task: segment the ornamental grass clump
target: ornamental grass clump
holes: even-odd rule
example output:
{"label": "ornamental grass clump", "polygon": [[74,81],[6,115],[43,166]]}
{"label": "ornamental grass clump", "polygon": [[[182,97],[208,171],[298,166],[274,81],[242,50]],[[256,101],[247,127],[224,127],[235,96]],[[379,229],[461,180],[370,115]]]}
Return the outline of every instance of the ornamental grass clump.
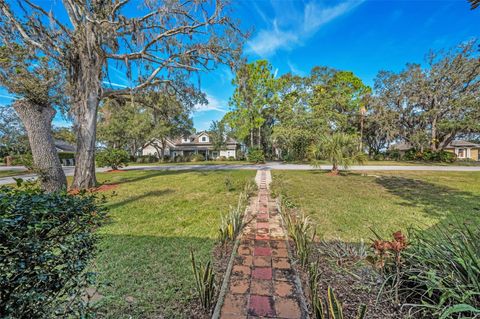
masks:
{"label": "ornamental grass clump", "polygon": [[9,318],[85,317],[93,310],[83,297],[87,287],[91,287],[93,275],[86,271],[95,255],[98,238],[94,231],[106,220],[106,211],[102,203],[92,193],[83,193],[76,195],[69,194],[65,191],[47,193],[28,184],[20,187],[0,187],[0,313],[2,317]]}
{"label": "ornamental grass clump", "polygon": [[216,286],[215,283],[215,276],[211,262],[212,261],[207,261],[205,264],[197,263],[193,250],[191,252],[191,257],[192,271],[194,276],[196,293],[201,305],[204,310],[210,310],[213,304],[215,297]]}
{"label": "ornamental grass clump", "polygon": [[243,191],[239,195],[236,207],[230,207],[229,213],[221,217],[221,221],[218,233],[218,238],[220,242],[224,245],[228,242],[234,241],[243,228],[245,223],[243,219],[244,217],[244,212],[248,203],[249,198],[256,188],[254,183],[252,181],[248,181],[245,185]]}
{"label": "ornamental grass clump", "polygon": [[[480,228],[479,224],[471,225],[464,225],[458,223],[447,226],[437,226],[426,231],[415,229],[409,231],[409,244],[401,254],[401,268],[397,276],[395,267],[389,267],[389,262],[385,263],[384,268],[387,284],[398,285],[398,292],[403,303],[411,307],[410,311],[423,318],[474,318],[480,316]],[[398,281],[394,279],[398,276]]]}

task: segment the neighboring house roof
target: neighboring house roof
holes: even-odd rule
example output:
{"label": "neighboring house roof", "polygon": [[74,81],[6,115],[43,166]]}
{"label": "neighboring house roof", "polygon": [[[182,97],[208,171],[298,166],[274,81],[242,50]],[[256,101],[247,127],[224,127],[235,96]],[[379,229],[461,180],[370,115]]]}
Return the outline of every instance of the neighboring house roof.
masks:
{"label": "neighboring house roof", "polygon": [[480,148],[480,144],[478,144],[470,142],[463,140],[455,140],[448,144],[445,148],[465,147],[476,148]]}
{"label": "neighboring house roof", "polygon": [[67,142],[60,140],[54,140],[54,143],[57,150],[57,152],[75,152],[77,147]]}
{"label": "neighboring house roof", "polygon": [[[454,140],[444,148],[449,149],[459,147],[480,148],[480,144],[478,144],[470,142],[463,140]],[[401,143],[394,144],[389,147],[389,149],[393,150],[406,151],[412,148],[411,144],[410,144],[406,142],[399,142]]]}

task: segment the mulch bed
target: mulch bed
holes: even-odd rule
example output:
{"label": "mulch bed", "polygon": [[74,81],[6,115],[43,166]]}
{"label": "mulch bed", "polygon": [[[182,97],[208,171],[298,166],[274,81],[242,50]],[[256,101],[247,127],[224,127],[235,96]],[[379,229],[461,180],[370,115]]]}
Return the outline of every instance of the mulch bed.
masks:
{"label": "mulch bed", "polygon": [[105,171],[109,173],[114,173],[123,172],[123,171],[118,169],[114,170],[113,169]]}
{"label": "mulch bed", "polygon": [[[395,306],[392,299],[385,293],[379,294],[382,282],[377,272],[363,259],[357,257],[347,258],[336,258],[322,253],[326,246],[316,247],[313,253],[312,260],[319,260],[319,264],[321,275],[318,283],[319,287],[319,291],[323,294],[324,306],[326,306],[325,300],[328,287],[332,287],[337,299],[343,304],[345,318],[355,318],[359,305],[363,303],[367,305],[367,313],[366,318],[375,319],[404,318],[406,315],[400,308]],[[302,284],[308,303],[310,302],[308,283],[308,277],[306,271],[299,266],[299,264],[294,264],[301,278]],[[295,246],[291,243],[292,250]]]}
{"label": "mulch bed", "polygon": [[[100,186],[88,189],[85,191],[93,193],[94,192],[103,192],[113,190],[117,188],[118,188],[119,184],[102,184]],[[77,189],[73,189],[68,191],[69,194],[74,195],[75,195],[81,192]]]}

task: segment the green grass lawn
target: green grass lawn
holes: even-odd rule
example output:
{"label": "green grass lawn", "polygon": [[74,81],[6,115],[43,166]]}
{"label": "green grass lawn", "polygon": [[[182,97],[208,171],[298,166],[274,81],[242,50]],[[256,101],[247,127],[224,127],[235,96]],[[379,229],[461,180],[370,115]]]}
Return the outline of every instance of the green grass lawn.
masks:
{"label": "green grass lawn", "polygon": [[[112,221],[100,230],[102,238],[100,247],[101,251],[95,261],[96,270],[101,274],[100,279],[110,285],[101,290],[104,306],[100,309],[109,318],[188,318],[188,305],[192,300],[193,279],[190,261],[190,248],[194,249],[199,259],[204,261],[210,257],[215,243],[220,216],[228,211],[229,205],[235,204],[244,182],[254,177],[255,171],[236,171],[181,172],[149,171],[135,171],[98,174],[98,179],[110,183],[119,183],[119,187],[113,191],[118,195],[110,196],[112,190],[105,193],[109,198]],[[236,186],[235,190],[228,192],[225,183],[228,177]]]}
{"label": "green grass lawn", "polygon": [[0,178],[5,177],[15,176],[19,175],[23,175],[28,173],[27,171],[13,170],[1,170],[0,173]]}
{"label": "green grass lawn", "polygon": [[369,228],[374,229],[383,236],[389,236],[393,231],[406,229],[411,225],[426,229],[438,223],[448,224],[463,221],[474,223],[480,223],[480,172],[368,172],[367,174],[349,173],[343,176],[331,176],[324,172],[316,171],[274,171],[272,173],[274,180],[274,191],[288,194],[298,206],[318,223],[318,235],[326,240],[335,239],[354,242],[362,240],[368,241],[373,235]]}

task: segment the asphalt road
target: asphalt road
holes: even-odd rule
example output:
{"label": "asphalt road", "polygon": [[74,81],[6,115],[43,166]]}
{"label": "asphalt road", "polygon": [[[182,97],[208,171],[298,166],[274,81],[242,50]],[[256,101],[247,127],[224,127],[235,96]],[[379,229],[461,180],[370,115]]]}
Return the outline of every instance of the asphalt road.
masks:
{"label": "asphalt road", "polygon": [[[306,164],[288,164],[277,162],[267,162],[269,163],[259,165],[249,164],[215,165],[176,165],[140,166],[142,165],[129,166],[121,170],[168,170],[172,171],[193,170],[219,170],[242,169],[249,169],[253,170],[262,169],[289,170],[312,170],[316,169],[327,170],[331,170],[331,165],[321,165],[318,169]],[[357,171],[444,171],[462,171],[467,172],[480,171],[480,166],[425,166],[421,165],[415,166],[410,166],[366,165],[364,166],[351,166],[348,170]],[[36,174],[25,174],[16,176],[0,178],[0,185],[10,184],[15,182],[13,177],[29,180],[37,178]],[[24,167],[12,167],[0,166],[0,171],[12,170],[25,171]],[[74,172],[74,167],[64,167],[65,174],[72,177]],[[97,168],[97,172],[105,172],[108,168]]]}

